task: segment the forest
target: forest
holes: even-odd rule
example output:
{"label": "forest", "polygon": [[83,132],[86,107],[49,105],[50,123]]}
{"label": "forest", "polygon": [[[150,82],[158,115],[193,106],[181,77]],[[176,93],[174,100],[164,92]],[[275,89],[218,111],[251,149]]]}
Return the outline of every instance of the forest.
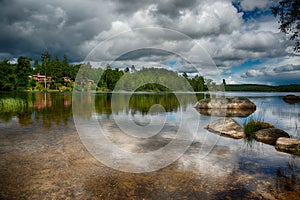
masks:
{"label": "forest", "polygon": [[[61,61],[58,57],[51,58],[51,56],[48,52],[44,52],[41,56],[41,64],[38,59],[34,61],[30,58],[21,56],[18,58],[16,63],[12,63],[7,60],[0,61],[0,91],[63,91],[65,90],[70,91],[74,89],[80,91],[96,90],[99,91],[106,91],[106,92],[115,90],[122,91],[169,91],[170,89],[174,91],[206,91],[207,89],[203,76],[196,76],[190,79],[185,72],[182,76],[175,72],[164,69],[154,68],[144,68],[140,70],[136,70],[133,64],[130,68],[126,67],[123,71],[117,68],[113,68],[108,64],[103,68],[93,68],[90,63],[70,65],[66,54]],[[30,79],[29,77],[35,74],[39,74],[51,77],[51,81],[40,82],[34,79]],[[73,82],[68,82],[64,81],[63,77],[67,77]]]}
{"label": "forest", "polygon": [[[7,60],[0,61],[0,91],[73,91],[74,89],[78,91],[87,91],[92,90],[108,92],[111,91],[146,91],[150,92],[171,91],[193,91],[197,92],[208,91],[237,91],[280,92],[300,92],[300,84],[275,86],[250,84],[232,85],[227,85],[224,79],[222,85],[218,85],[211,80],[201,76],[189,77],[185,72],[180,75],[176,72],[160,68],[143,68],[140,70],[136,70],[134,65],[127,67],[123,70],[117,68],[113,68],[108,64],[102,68],[94,68],[90,63],[78,64],[70,64],[66,55],[60,60],[57,56],[52,58],[48,52],[44,52],[41,56],[41,63],[38,59],[34,61],[30,58],[22,56],[18,58],[16,63],[12,63]],[[51,77],[51,81],[40,82],[29,77],[35,74],[41,74],[47,77]],[[65,77],[72,81],[65,81]]]}

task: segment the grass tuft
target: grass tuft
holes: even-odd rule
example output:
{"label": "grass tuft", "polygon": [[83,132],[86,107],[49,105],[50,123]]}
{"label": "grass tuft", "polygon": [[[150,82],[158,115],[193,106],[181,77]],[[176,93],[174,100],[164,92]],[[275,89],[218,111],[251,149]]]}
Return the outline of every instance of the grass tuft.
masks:
{"label": "grass tuft", "polygon": [[273,128],[275,127],[271,124],[258,120],[250,119],[250,120],[245,122],[244,125],[244,129],[246,136],[250,138],[254,138],[255,132],[256,132],[262,129]]}

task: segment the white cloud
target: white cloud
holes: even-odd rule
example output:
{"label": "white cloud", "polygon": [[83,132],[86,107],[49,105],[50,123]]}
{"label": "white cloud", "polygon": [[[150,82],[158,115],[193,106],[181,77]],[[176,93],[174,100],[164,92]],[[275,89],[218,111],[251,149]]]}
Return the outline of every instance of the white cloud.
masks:
{"label": "white cloud", "polygon": [[198,37],[204,35],[215,35],[231,33],[233,31],[239,28],[242,22],[242,18],[241,14],[237,13],[236,7],[233,7],[231,3],[224,1],[216,1],[212,3],[207,1],[205,4],[201,4],[194,10],[186,10],[183,15],[179,17],[178,23],[178,27],[181,31],[190,35]]}
{"label": "white cloud", "polygon": [[226,84],[236,84],[238,83],[234,80],[233,79],[230,75],[226,80]]}
{"label": "white cloud", "polygon": [[263,72],[259,70],[253,69],[251,69],[249,70],[241,76],[245,78],[250,77],[255,77],[264,75],[264,72]]}
{"label": "white cloud", "polygon": [[257,52],[264,52],[268,50],[271,50],[276,49],[281,46],[282,46],[280,43],[280,39],[282,39],[282,35],[280,34],[279,36],[271,32],[263,32],[249,31],[242,34],[236,40],[238,41],[233,46],[237,49],[247,50]]}

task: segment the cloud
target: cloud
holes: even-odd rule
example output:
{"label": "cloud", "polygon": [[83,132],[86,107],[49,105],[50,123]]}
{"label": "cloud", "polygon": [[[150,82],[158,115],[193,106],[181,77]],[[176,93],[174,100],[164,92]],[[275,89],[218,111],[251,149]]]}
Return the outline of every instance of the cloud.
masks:
{"label": "cloud", "polygon": [[283,65],[285,66],[280,66],[273,69],[273,71],[277,73],[292,72],[292,73],[297,72],[299,73],[300,71],[300,65]]}
{"label": "cloud", "polygon": [[241,73],[240,77],[237,76],[237,74],[234,75],[237,81],[241,83],[247,83],[266,84],[277,85],[284,84],[288,84],[299,83],[300,71],[300,66],[292,63],[299,63],[299,57],[289,57],[287,56],[282,58],[274,58],[270,60],[267,60],[251,67],[250,69],[247,69]]}
{"label": "cloud", "polygon": [[241,0],[240,3],[241,6],[244,11],[253,11],[255,9],[262,9],[260,10],[266,9],[275,4],[277,2],[273,0]]}
{"label": "cloud", "polygon": [[281,53],[282,51],[285,46],[283,42],[284,36],[283,34],[275,34],[269,31],[259,31],[261,32],[253,31],[248,31],[238,37],[236,43],[234,44],[234,48],[242,50],[246,50],[252,52],[262,52],[275,50],[279,49]]}
{"label": "cloud", "polygon": [[246,73],[242,74],[243,79],[244,78],[253,77],[261,76],[265,74],[263,71],[259,70],[251,69],[252,70],[248,70]]}
{"label": "cloud", "polygon": [[[12,59],[22,55],[31,57],[39,60],[42,52],[47,50],[54,56],[61,56],[66,53],[71,62],[80,62],[98,45],[110,38],[124,32],[146,27],[158,27],[175,30],[188,36],[180,36],[171,31],[160,31],[132,32],[121,38],[107,42],[99,56],[103,63],[115,58],[119,58],[117,66],[122,67],[121,61],[126,66],[131,66],[132,62],[138,67],[155,65],[167,68],[170,61],[177,61],[171,69],[180,72],[196,73],[195,67],[208,74],[217,74],[215,64],[219,67],[226,67],[220,71],[232,72],[232,79],[239,77],[243,80],[240,73],[238,77],[230,67],[240,65],[248,60],[272,60],[277,58],[294,57],[298,56],[287,51],[290,44],[285,38],[285,34],[279,33],[277,21],[273,16],[268,15],[257,18],[253,17],[249,20],[242,19],[245,12],[250,13],[254,10],[267,10],[275,2],[270,0],[254,0],[250,1],[240,0],[241,9],[237,9],[230,0],[193,0],[189,1],[175,0],[160,1],[156,0],[87,0],[83,2],[78,0],[47,0],[43,1],[33,0],[24,1],[20,0],[0,1],[0,24],[1,28],[0,37],[0,58]],[[294,66],[299,61],[295,61],[267,67],[272,70],[256,68],[251,71],[241,71],[247,79],[274,75],[287,69],[285,65]],[[139,49],[143,47],[153,47],[163,50],[171,50],[179,55],[172,54]],[[128,53],[136,49],[140,51]],[[190,63],[196,64],[193,68]]]}
{"label": "cloud", "polygon": [[[75,6],[80,1],[71,1],[69,0],[61,2],[57,1],[24,1],[16,0],[9,3],[5,1],[1,3],[0,12],[2,30],[0,34],[0,40],[1,44],[0,48],[0,52],[8,52],[14,56],[24,55],[34,57],[39,57],[41,53],[46,50],[56,55],[63,55],[63,53],[69,54],[74,59],[79,56],[78,45],[82,42],[88,40],[100,32],[111,23],[103,20],[107,11],[98,12],[101,7],[101,2],[85,1],[85,4],[81,6],[82,10]],[[104,1],[102,6],[105,6]]]}
{"label": "cloud", "polygon": [[193,10],[190,10],[183,12],[178,21],[178,26],[181,31],[191,36],[196,38],[205,35],[215,35],[232,33],[233,31],[238,29],[241,25],[242,21],[242,16],[237,11],[235,7],[233,7],[231,3],[224,1],[214,1],[212,4],[211,2],[201,5],[200,5]]}

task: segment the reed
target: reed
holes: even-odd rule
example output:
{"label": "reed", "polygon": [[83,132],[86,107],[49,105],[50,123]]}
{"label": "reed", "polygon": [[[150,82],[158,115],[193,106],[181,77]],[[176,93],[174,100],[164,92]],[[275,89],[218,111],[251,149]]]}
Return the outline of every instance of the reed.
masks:
{"label": "reed", "polygon": [[17,98],[3,98],[1,99],[0,100],[0,112],[3,113],[10,113],[15,112],[13,113],[19,112],[21,112],[27,109],[29,105],[28,104],[25,100]]}
{"label": "reed", "polygon": [[250,138],[254,138],[255,132],[256,132],[262,129],[273,128],[275,127],[271,124],[267,123],[260,119],[255,119],[251,118],[250,120],[245,121],[244,126],[244,131],[247,137]]}

